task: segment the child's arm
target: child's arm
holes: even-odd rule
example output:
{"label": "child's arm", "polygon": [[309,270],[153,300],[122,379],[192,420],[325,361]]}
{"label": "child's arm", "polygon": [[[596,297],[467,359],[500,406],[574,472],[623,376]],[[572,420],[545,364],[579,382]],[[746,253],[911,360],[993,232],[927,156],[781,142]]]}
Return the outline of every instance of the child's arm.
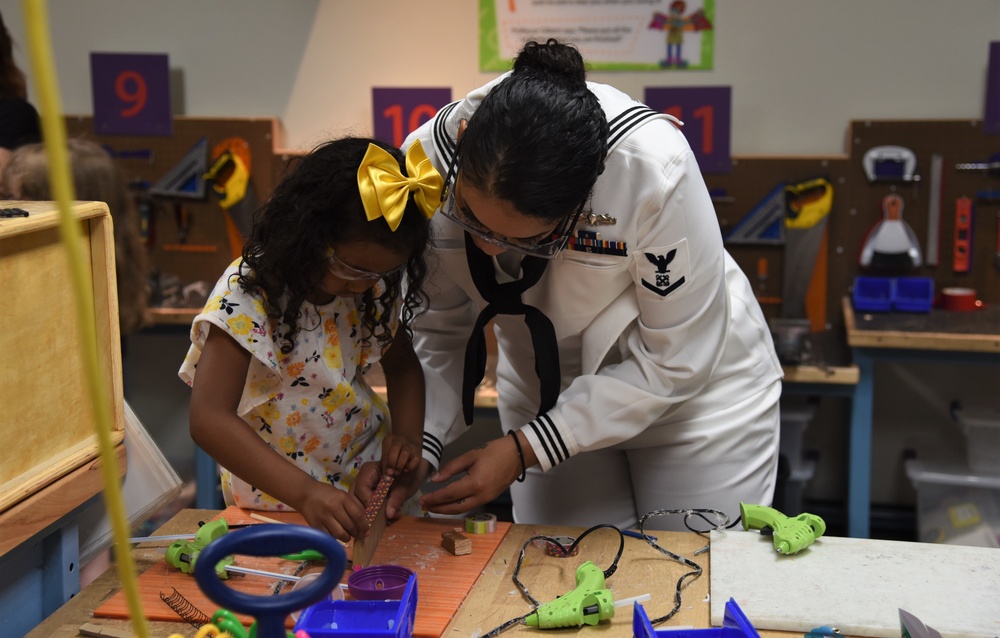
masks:
{"label": "child's arm", "polygon": [[269,447],[237,413],[252,355],[220,328],[212,326],[204,344],[192,388],[190,411],[190,430],[192,438],[202,449],[239,478],[295,509],[304,516],[309,524],[345,541],[351,536],[357,537],[367,531],[363,506],[358,499],[331,485],[314,480],[306,473]]}
{"label": "child's arm", "polygon": [[386,379],[388,402],[392,425],[392,432],[383,443],[381,470],[390,474],[399,474],[413,471],[420,467],[424,420],[425,396],[424,379],[421,364],[404,329],[399,329],[380,360]]}

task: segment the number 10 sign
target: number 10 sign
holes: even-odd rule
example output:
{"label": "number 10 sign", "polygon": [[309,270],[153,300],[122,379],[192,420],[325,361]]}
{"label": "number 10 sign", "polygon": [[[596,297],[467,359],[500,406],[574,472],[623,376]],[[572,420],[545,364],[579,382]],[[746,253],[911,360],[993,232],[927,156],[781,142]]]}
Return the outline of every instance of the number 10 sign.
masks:
{"label": "number 10 sign", "polygon": [[94,118],[94,131],[98,134],[139,135],[171,135],[172,123],[168,58],[167,54],[142,54],[90,53]]}

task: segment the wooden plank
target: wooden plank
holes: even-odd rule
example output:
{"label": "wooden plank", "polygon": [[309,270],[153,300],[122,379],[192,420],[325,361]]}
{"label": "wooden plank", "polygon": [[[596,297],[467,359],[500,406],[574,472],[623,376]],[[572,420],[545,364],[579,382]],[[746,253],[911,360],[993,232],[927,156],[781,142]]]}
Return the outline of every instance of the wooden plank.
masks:
{"label": "wooden plank", "polygon": [[[19,545],[48,527],[73,510],[102,491],[101,459],[97,458],[34,493],[27,498],[0,514],[0,556],[14,549]],[[124,476],[126,468],[126,451],[124,443],[115,446],[115,461],[118,465],[120,475]]]}
{"label": "wooden plank", "polygon": [[[509,620],[531,612],[533,607],[518,591],[512,579],[518,556],[527,539],[537,535],[576,537],[582,531],[578,528],[518,524],[511,529],[487,566],[472,592],[442,636],[454,638],[485,634]],[[677,579],[692,569],[661,554],[643,540],[626,537],[624,551],[617,570],[606,582],[616,600],[647,594],[652,598],[643,604],[648,616],[654,618],[665,615],[673,606]],[[590,560],[603,569],[610,565],[619,547],[619,535],[612,530],[598,530],[581,540],[579,555],[567,559],[547,556],[541,547],[527,546],[519,577],[533,597],[543,604],[575,588],[575,570],[583,561]],[[708,627],[708,554],[694,557],[694,552],[707,544],[706,539],[691,533],[653,532],[662,547],[691,559],[705,570],[701,577],[689,581],[683,589],[681,610],[669,621],[658,625],[657,630],[680,626]],[[630,638],[632,634],[632,607],[618,609],[611,620],[587,631],[600,631],[602,638]],[[504,632],[503,636],[538,635],[538,629],[516,624]]]}
{"label": "wooden plank", "polygon": [[784,376],[784,381],[791,383],[809,383],[843,385],[857,385],[859,378],[859,369],[855,366],[825,367],[806,365],[798,366],[783,366]]}
{"label": "wooden plank", "polygon": [[[0,280],[4,281],[4,302],[0,307],[0,350],[15,358],[0,368],[0,403],[5,409],[5,418],[0,421],[0,436],[6,445],[4,461],[0,466],[0,512],[5,510],[94,459],[98,453],[96,421],[93,411],[75,304],[65,302],[72,298],[69,283],[74,279],[59,230],[60,218],[55,202],[16,202],[0,203],[25,209],[30,217],[0,220]],[[124,412],[121,388],[121,364],[111,218],[105,203],[81,202],[73,204],[72,214],[80,229],[80,248],[86,260],[85,275],[94,303],[94,333],[104,389],[110,402],[112,442],[118,445],[124,438]],[[58,397],[53,401],[53,370],[58,370]]]}
{"label": "wooden plank", "polygon": [[384,475],[376,487],[365,513],[365,517],[369,527],[369,533],[363,538],[355,538],[353,544],[352,567],[364,567],[369,565],[372,557],[383,535],[386,524],[386,516],[385,509],[388,492],[394,479],[389,475]]}

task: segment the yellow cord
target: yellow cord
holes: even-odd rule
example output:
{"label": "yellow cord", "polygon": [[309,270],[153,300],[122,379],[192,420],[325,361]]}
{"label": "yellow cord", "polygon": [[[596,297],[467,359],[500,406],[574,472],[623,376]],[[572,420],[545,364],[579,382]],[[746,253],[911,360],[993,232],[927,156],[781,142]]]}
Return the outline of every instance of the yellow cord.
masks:
{"label": "yellow cord", "polygon": [[38,91],[45,145],[49,160],[49,177],[60,214],[60,234],[68,256],[84,362],[98,436],[106,508],[111,521],[116,550],[116,563],[126,597],[134,631],[141,638],[149,638],[148,626],[141,607],[135,575],[135,567],[128,542],[127,520],[111,438],[112,424],[110,403],[98,362],[93,298],[89,293],[83,253],[80,244],[80,228],[72,216],[70,202],[75,199],[69,167],[65,123],[62,117],[49,31],[45,0],[23,0],[25,18],[31,62]]}

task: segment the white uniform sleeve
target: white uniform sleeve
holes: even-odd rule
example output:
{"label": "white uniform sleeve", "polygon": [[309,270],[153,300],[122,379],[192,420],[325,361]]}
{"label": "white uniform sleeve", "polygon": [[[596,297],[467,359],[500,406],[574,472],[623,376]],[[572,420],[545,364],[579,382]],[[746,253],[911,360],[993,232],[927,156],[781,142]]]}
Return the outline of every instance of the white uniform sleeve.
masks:
{"label": "white uniform sleeve", "polygon": [[[554,408],[522,427],[544,471],[582,451],[607,447],[633,438],[702,391],[710,379],[726,345],[729,313],[722,239],[712,202],[689,146],[668,136],[682,134],[671,126],[658,124],[644,127],[632,135],[643,139],[623,143],[609,161],[595,191],[594,210],[633,210],[636,216],[631,254],[631,272],[638,315],[620,335],[617,346],[622,360],[575,378],[561,394]],[[663,153],[663,149],[675,149],[672,155]]]}

